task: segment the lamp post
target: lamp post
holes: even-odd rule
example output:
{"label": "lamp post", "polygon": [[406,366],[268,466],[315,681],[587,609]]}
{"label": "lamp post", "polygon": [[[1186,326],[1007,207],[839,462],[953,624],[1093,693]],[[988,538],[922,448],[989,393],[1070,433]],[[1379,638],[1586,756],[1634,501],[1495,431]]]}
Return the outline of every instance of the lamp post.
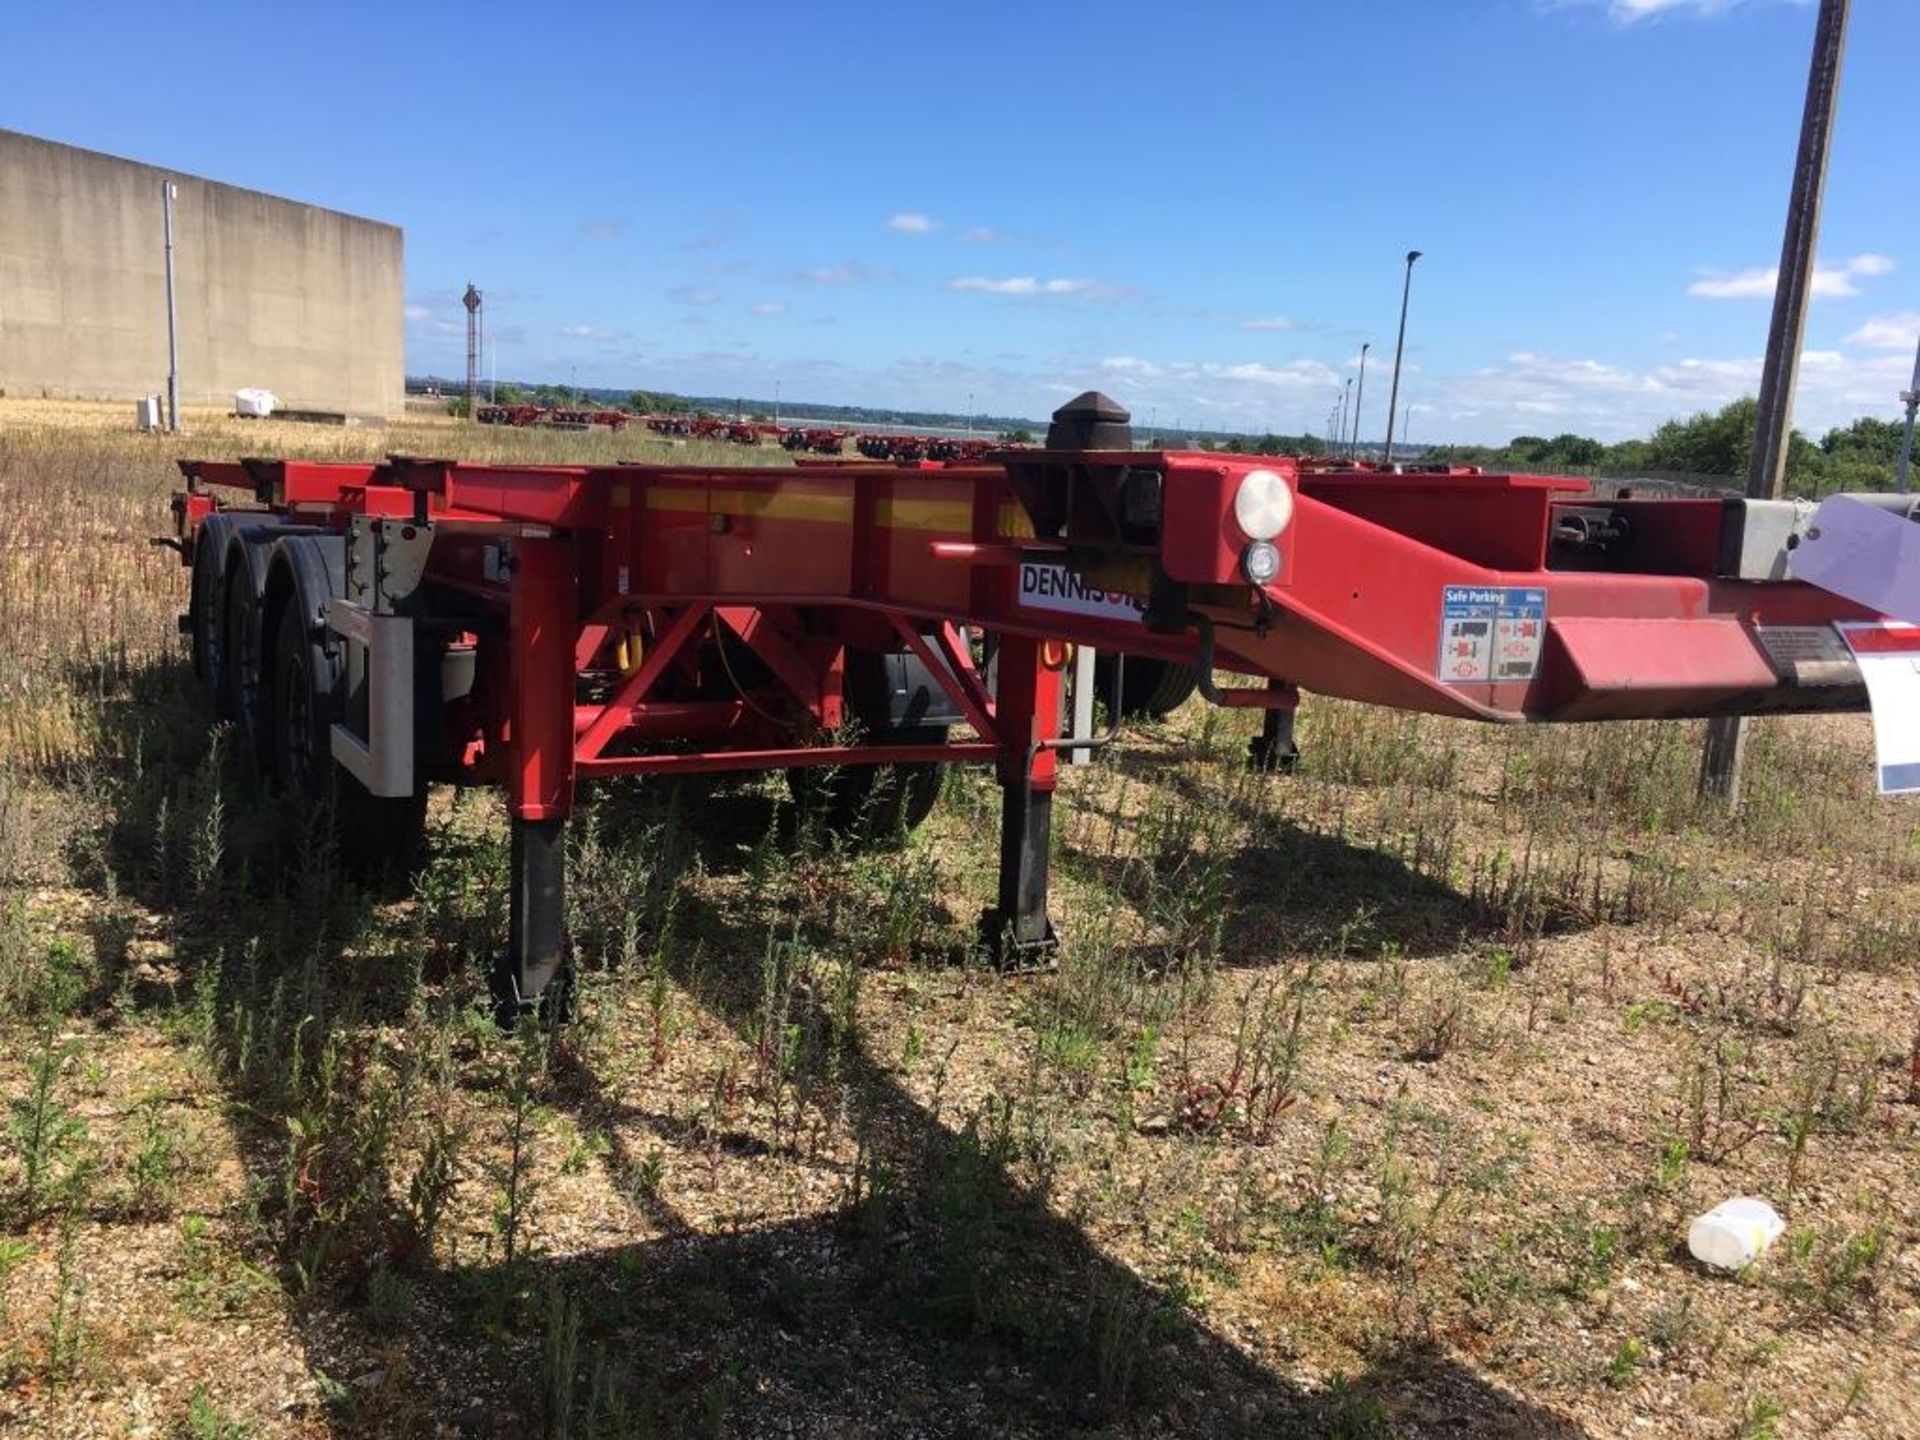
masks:
{"label": "lamp post", "polygon": [[173,210],[176,188],[170,179],[162,184],[165,261],[165,281],[168,333],[168,395],[167,430],[177,434],[180,429],[179,398],[179,377],[176,309]]}
{"label": "lamp post", "polygon": [[1340,402],[1339,419],[1335,451],[1336,455],[1346,450],[1348,418],[1351,408],[1353,380],[1350,375],[1345,380]]}
{"label": "lamp post", "polygon": [[1382,464],[1391,465],[1393,459],[1394,423],[1402,364],[1412,269],[1423,252],[1411,250],[1406,254],[1403,293],[1390,394],[1388,421]]}
{"label": "lamp post", "polygon": [[1364,379],[1367,356],[1370,349],[1370,342],[1363,342],[1359,363],[1359,376],[1352,419],[1352,441],[1349,454],[1357,460],[1360,429],[1360,414],[1364,400]]}

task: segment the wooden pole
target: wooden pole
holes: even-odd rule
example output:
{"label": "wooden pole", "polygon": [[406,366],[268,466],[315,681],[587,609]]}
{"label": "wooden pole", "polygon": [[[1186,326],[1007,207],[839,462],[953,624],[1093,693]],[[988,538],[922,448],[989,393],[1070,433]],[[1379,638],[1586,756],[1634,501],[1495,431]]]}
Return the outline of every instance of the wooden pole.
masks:
{"label": "wooden pole", "polygon": [[[1792,426],[1792,405],[1817,254],[1818,233],[1851,0],[1820,0],[1797,159],[1787,213],[1746,488],[1749,499],[1777,499],[1783,486]],[[1718,717],[1709,722],[1699,779],[1699,794],[1737,806],[1746,727],[1744,717]]]}

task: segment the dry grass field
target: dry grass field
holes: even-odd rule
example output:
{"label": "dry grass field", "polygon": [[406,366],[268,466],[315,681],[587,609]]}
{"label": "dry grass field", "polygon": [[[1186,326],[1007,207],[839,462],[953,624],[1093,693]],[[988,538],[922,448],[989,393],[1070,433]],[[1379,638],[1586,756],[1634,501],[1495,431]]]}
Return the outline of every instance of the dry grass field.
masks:
{"label": "dry grass field", "polygon": [[[126,434],[122,408],[0,404],[0,1434],[28,1436],[1713,1436],[1920,1436],[1920,811],[1872,795],[1865,719],[1778,719],[1755,726],[1746,807],[1733,819],[1693,802],[1698,727],[1680,723],[1501,731],[1308,700],[1297,774],[1255,776],[1241,764],[1253,719],[1193,705],[1066,778],[1056,815],[1055,916],[1067,941],[1055,971],[1006,977],[976,963],[969,933],[993,882],[996,793],[984,774],[954,773],[935,817],[902,848],[847,852],[790,823],[779,784],[601,786],[573,828],[571,924],[582,976],[577,1021],[556,1036],[500,1034],[480,1008],[486,954],[505,927],[503,812],[490,794],[435,796],[430,861],[404,899],[358,893],[328,848],[230,767],[174,634],[186,574],[159,550],[176,455],[417,453],[564,459],[673,454],[649,438],[474,431],[422,416],[382,433],[197,418],[185,440]],[[1769,1197],[1790,1225],[1766,1259],[1737,1277],[1704,1272],[1683,1248],[1690,1217],[1735,1194]]]}

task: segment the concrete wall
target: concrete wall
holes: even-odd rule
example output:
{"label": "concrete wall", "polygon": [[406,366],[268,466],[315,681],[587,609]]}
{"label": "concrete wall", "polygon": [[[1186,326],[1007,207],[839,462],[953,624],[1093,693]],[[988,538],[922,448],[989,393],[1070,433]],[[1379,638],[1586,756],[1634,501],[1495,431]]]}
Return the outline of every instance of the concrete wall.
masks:
{"label": "concrete wall", "polygon": [[175,256],[182,404],[230,407],[234,389],[253,385],[271,390],[288,406],[387,416],[401,409],[404,388],[403,237],[399,228],[0,129],[0,389],[10,396],[124,398],[165,391],[168,376],[161,182],[175,179]]}

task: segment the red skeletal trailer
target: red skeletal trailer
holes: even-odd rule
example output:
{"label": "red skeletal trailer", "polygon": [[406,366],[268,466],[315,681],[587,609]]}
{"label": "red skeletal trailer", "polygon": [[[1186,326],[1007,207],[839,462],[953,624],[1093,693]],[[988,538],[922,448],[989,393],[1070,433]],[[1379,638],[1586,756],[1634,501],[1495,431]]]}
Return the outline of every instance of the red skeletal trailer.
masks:
{"label": "red skeletal trailer", "polygon": [[[1134,450],[1125,410],[1092,393],[1059,410],[1044,448],[998,451],[981,463],[891,468],[823,461],[797,467],[477,465],[396,458],[380,464],[189,461],[175,507],[178,546],[192,573],[187,623],[197,672],[248,753],[282,786],[313,803],[334,791],[361,850],[417,834],[428,781],[505,786],[512,826],[509,936],[496,981],[506,1008],[536,1005],[563,970],[563,831],[579,787],[606,776],[832,768],[870,781],[893,766],[894,818],[911,825],[932,803],[943,764],[992,763],[1004,793],[999,890],[982,932],[996,954],[1015,957],[1053,944],[1045,892],[1052,793],[1060,735],[1061,668],[1072,645],[1194,671],[1209,703],[1263,709],[1283,727],[1302,689],[1392,707],[1506,723],[1862,708],[1860,673],[1845,661],[1802,666],[1770,642],[1778,627],[1815,641],[1871,610],[1778,575],[1805,515],[1764,501],[1596,499],[1582,480],[1470,472],[1415,474],[1230,454]],[[1217,670],[1264,683],[1221,689]]]}

